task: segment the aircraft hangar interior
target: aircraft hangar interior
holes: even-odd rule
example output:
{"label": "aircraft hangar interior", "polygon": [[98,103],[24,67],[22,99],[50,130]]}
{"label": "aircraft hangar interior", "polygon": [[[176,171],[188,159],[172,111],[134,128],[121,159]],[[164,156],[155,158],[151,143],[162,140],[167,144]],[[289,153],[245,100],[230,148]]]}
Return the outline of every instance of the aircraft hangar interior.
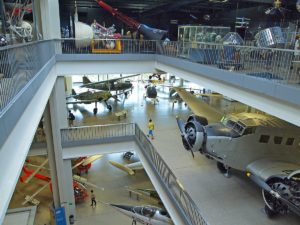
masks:
{"label": "aircraft hangar interior", "polygon": [[0,180],[0,225],[92,225],[96,224],[201,225],[300,225],[300,0],[104,0],[0,0],[0,162],[2,169]]}

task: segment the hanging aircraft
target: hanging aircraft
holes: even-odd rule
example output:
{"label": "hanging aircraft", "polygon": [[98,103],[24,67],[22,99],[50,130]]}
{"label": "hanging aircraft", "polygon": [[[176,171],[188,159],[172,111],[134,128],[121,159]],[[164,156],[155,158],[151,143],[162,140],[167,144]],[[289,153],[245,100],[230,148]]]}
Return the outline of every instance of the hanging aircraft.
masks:
{"label": "hanging aircraft", "polygon": [[107,104],[107,101],[111,98],[118,100],[116,96],[117,95],[113,96],[109,91],[97,91],[91,92],[93,91],[88,91],[77,94],[73,88],[72,91],[72,95],[66,98],[74,98],[77,100],[75,101],[68,101],[67,104],[88,104],[95,103],[95,107],[93,110],[94,115],[96,115],[98,111],[97,104],[97,102],[101,102],[103,101],[107,107],[107,108],[110,112],[112,110],[112,106]]}
{"label": "hanging aircraft", "polygon": [[158,102],[159,102],[157,98],[157,90],[155,85],[150,84],[145,86],[146,92],[144,96],[145,99],[148,98],[152,100],[155,105],[157,101]]}
{"label": "hanging aircraft", "polygon": [[[29,183],[32,178],[34,177],[38,179],[42,180],[46,182],[46,184],[39,189],[33,194],[31,196],[27,195],[26,194],[25,201],[21,205],[25,205],[28,201],[37,206],[40,202],[34,197],[37,195],[46,188],[50,185],[51,192],[52,190],[51,178],[49,176],[45,175],[39,173],[40,170],[45,168],[44,166],[48,163],[48,159],[47,158],[44,162],[37,166],[26,162],[27,163],[23,166],[23,170],[24,174],[20,177],[20,181],[24,183]],[[90,186],[94,188],[98,188],[100,189],[101,188],[89,182],[84,178],[77,175],[73,175],[73,185],[75,201],[77,203],[79,203],[85,200],[88,195],[87,189],[84,185]],[[78,160],[76,164],[71,168],[74,169],[80,166],[86,166],[90,164],[96,160],[101,158],[103,156],[101,155],[96,155],[88,157],[87,157],[81,160]],[[27,166],[38,167],[33,171],[28,169]]]}
{"label": "hanging aircraft", "polygon": [[126,172],[130,175],[134,175],[136,170],[140,170],[144,169],[144,168],[141,161],[133,162],[134,163],[124,164],[126,165],[113,161],[109,160],[109,163],[115,167],[122,170]]}
{"label": "hanging aircraft", "polygon": [[174,224],[171,218],[166,210],[153,206],[148,205],[146,206],[139,206],[121,205],[117,204],[103,203],[107,205],[108,205],[127,216],[133,219],[132,224],[136,225],[137,223],[138,222],[143,224],[152,225],[163,225]]}
{"label": "hanging aircraft", "polygon": [[116,92],[120,91],[124,93],[124,94],[127,93],[133,89],[133,84],[129,81],[121,82],[121,80],[136,76],[140,75],[141,74],[137,74],[133,75],[124,77],[116,78],[103,81],[96,82],[92,82],[85,76],[83,76],[83,85],[79,86],[82,87],[94,89],[106,91],[116,91]]}
{"label": "hanging aircraft", "polygon": [[233,168],[241,171],[245,171],[247,176],[253,180],[262,189],[262,193],[265,204],[265,212],[270,217],[276,214],[286,214],[292,212],[300,216],[300,164],[299,160],[300,156],[299,146],[300,138],[300,128],[288,123],[270,115],[251,113],[245,113],[231,114],[224,116],[220,113],[193,95],[183,89],[175,88],[180,96],[188,105],[194,114],[189,117],[186,123],[177,117],[177,122],[180,130],[184,148],[192,153],[198,151],[209,158],[216,160],[218,168],[225,175],[229,175],[229,169]]}

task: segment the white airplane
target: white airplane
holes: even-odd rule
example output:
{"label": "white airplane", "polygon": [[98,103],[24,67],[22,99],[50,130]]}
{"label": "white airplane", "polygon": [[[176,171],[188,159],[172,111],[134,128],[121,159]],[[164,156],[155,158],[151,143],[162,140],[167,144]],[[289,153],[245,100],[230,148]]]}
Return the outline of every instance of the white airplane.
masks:
{"label": "white airplane", "polygon": [[189,117],[186,123],[178,118],[177,121],[181,134],[183,143],[185,149],[192,152],[197,151],[206,156],[217,161],[217,165],[220,171],[227,175],[230,168],[245,171],[247,176],[253,180],[257,185],[261,187],[264,201],[266,214],[272,216],[279,213],[284,214],[292,212],[300,216],[300,152],[299,148],[300,138],[300,128],[296,126],[269,115],[250,113],[241,113],[224,116],[201,100],[183,89],[176,88],[177,92],[195,114]]}
{"label": "white airplane", "polygon": [[132,224],[132,225],[135,224],[136,225],[136,222],[139,222],[143,224],[152,225],[163,225],[174,224],[167,211],[163,209],[153,206],[138,206],[122,205],[105,203],[118,211],[129,217],[133,219]]}
{"label": "white airplane", "polygon": [[122,170],[126,172],[130,175],[134,175],[136,170],[140,170],[144,169],[144,168],[141,161],[133,162],[135,163],[125,164],[126,165],[113,161],[109,160],[109,163],[117,168]]}

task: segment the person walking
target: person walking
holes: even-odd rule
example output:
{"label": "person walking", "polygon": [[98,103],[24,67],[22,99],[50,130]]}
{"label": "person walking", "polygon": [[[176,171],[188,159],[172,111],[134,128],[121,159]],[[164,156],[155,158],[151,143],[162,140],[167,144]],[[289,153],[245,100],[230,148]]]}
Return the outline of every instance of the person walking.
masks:
{"label": "person walking", "polygon": [[69,114],[68,118],[69,122],[69,126],[72,127],[74,124],[75,117],[73,113],[72,114],[71,110],[69,110]]}
{"label": "person walking", "polygon": [[152,120],[153,119],[149,119],[148,126],[149,131],[147,136],[150,137],[151,137],[152,141],[154,138],[154,124]]}
{"label": "person walking", "polygon": [[91,205],[93,208],[96,207],[96,198],[93,190],[91,190]]}

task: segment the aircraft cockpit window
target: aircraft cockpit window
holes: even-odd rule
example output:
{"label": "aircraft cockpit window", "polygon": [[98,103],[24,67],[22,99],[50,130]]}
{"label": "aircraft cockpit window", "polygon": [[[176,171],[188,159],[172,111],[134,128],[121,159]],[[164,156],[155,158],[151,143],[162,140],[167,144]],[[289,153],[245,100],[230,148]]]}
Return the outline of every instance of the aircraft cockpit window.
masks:
{"label": "aircraft cockpit window", "polygon": [[233,128],[234,127],[236,123],[234,121],[230,120],[224,120],[224,124],[229,128]]}
{"label": "aircraft cockpit window", "polygon": [[294,140],[296,139],[293,138],[287,138],[286,142],[287,143],[285,144],[290,146],[294,144]]}
{"label": "aircraft cockpit window", "polygon": [[275,136],[274,139],[274,143],[277,144],[281,144],[283,139],[283,137]]}
{"label": "aircraft cockpit window", "polygon": [[268,140],[269,142],[270,136],[268,135],[261,135],[259,141],[261,143],[268,143]]}
{"label": "aircraft cockpit window", "polygon": [[152,208],[146,206],[144,207],[143,207],[141,211],[143,213],[141,214],[147,217],[153,217],[155,214],[156,210]]}
{"label": "aircraft cockpit window", "polygon": [[245,135],[251,134],[255,133],[255,127],[248,127],[244,130],[243,135]]}
{"label": "aircraft cockpit window", "polygon": [[245,127],[238,123],[236,123],[233,128],[233,130],[240,134],[243,134],[243,132],[245,128]]}
{"label": "aircraft cockpit window", "polygon": [[163,210],[160,210],[159,213],[164,216],[166,216],[170,218],[170,217],[167,211]]}

